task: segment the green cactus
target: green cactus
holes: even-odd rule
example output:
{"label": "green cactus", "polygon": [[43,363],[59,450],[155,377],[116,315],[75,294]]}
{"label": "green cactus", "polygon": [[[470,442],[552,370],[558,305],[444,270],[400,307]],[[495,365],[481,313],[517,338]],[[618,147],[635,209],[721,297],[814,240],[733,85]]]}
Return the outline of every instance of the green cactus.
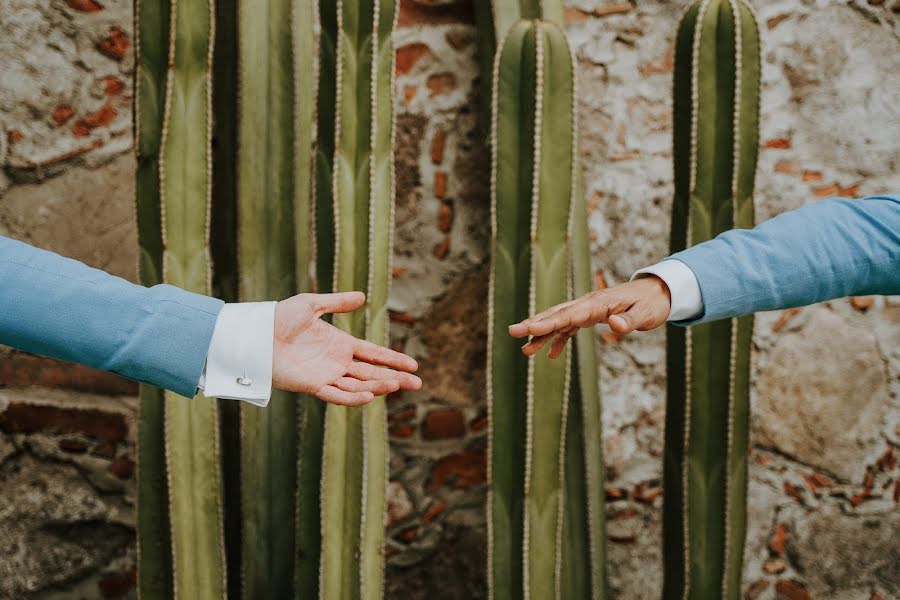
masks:
{"label": "green cactus", "polygon": [[[138,5],[138,88],[136,101],[137,201],[142,280],[148,284],[164,282],[201,293],[210,293],[211,279],[209,236],[210,218],[212,107],[211,79],[215,16],[209,3],[169,3]],[[220,427],[216,401],[199,396],[190,402],[166,393],[162,402],[160,393],[146,388],[142,394],[139,441],[141,516],[141,592],[149,597],[172,596],[186,598],[224,597],[226,593],[223,521],[223,487],[219,451]]]}
{"label": "green cactus", "polygon": [[[367,311],[333,316],[334,324],[347,332],[382,344],[387,341],[386,298],[389,284],[394,190],[392,147],[394,129],[391,96],[394,55],[392,37],[397,11],[396,0],[319,2],[321,29],[318,115],[317,202],[317,277],[320,291],[367,290]],[[324,598],[381,598],[383,587],[383,556],[388,450],[384,399],[380,397],[361,410],[330,406],[326,407],[322,472],[322,533],[320,580],[320,595]]]}
{"label": "green cactus", "polygon": [[[752,316],[684,328],[668,327],[668,393],[664,469],[664,597],[674,599],[741,598],[741,568],[746,522],[746,507],[750,358]],[[697,0],[688,7],[677,33],[674,85],[674,118],[675,194],[673,208],[671,246],[674,252],[712,238],[734,227],[753,227],[753,187],[757,161],[760,64],[760,40],[755,15],[746,0]]]}
{"label": "green cactus", "polygon": [[599,400],[593,334],[588,331],[560,359],[552,360],[543,355],[529,360],[520,353],[519,342],[507,336],[507,325],[572,297],[575,289],[585,293],[590,287],[590,267],[584,209],[577,152],[574,61],[561,26],[547,21],[519,21],[508,29],[494,62],[492,125],[492,251],[488,353],[489,453],[489,591],[491,598],[605,597],[604,540]]}

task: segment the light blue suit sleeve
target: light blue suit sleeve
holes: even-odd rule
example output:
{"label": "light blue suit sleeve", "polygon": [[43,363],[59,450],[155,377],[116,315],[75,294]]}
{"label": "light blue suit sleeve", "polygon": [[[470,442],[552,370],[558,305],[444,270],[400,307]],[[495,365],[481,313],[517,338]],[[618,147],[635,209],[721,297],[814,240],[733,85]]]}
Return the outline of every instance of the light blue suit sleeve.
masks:
{"label": "light blue suit sleeve", "polygon": [[222,301],[166,285],[144,288],[73,260],[0,236],[0,343],[33,353],[87,365],[191,397],[195,394]]}
{"label": "light blue suit sleeve", "polygon": [[678,325],[689,325],[761,311],[796,307],[850,295],[900,295],[900,196],[876,196],[863,199],[831,199],[782,214],[750,230],[733,230],[671,256],[693,270],[699,284],[704,306],[704,314],[696,320],[674,323]]}

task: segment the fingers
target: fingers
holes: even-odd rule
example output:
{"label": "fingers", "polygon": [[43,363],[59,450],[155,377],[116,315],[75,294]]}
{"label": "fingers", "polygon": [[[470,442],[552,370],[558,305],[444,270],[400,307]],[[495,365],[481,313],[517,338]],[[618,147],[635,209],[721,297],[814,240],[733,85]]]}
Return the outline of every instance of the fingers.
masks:
{"label": "fingers", "polygon": [[549,316],[575,303],[578,299],[559,304],[549,308],[526,319],[516,324],[510,325],[508,329],[511,336],[519,338],[528,336],[528,326],[533,323]]}
{"label": "fingers", "polygon": [[316,309],[320,314],[331,313],[345,313],[354,311],[361,307],[365,304],[366,298],[364,293],[356,291],[348,292],[322,294],[317,294],[313,295],[313,302]]}
{"label": "fingers", "polygon": [[376,396],[382,396],[397,391],[400,387],[400,382],[392,379],[374,380],[362,380],[351,377],[342,377],[333,383],[333,386],[348,392],[370,392]]}
{"label": "fingers", "polygon": [[567,330],[573,327],[588,327],[604,321],[609,311],[609,305],[599,296],[587,295],[567,306],[541,319],[533,321],[526,326],[527,335],[536,336],[542,336]]}
{"label": "fingers", "polygon": [[636,330],[643,331],[652,329],[663,323],[664,319],[655,318],[649,305],[643,301],[635,304],[626,311],[620,314],[611,315],[608,320],[608,324],[613,332],[618,335],[626,335]]}
{"label": "fingers", "polygon": [[333,404],[345,406],[359,406],[364,405],[372,401],[375,397],[373,393],[365,391],[363,392],[350,392],[339,389],[333,386],[322,386],[315,394],[319,399]]}
{"label": "fingers", "polygon": [[364,340],[358,340],[354,350],[354,356],[359,360],[400,370],[412,372],[418,370],[418,364],[414,359],[404,354]]}
{"label": "fingers", "polygon": [[559,333],[554,340],[548,355],[552,359],[558,358],[563,352],[568,341],[577,334],[579,328],[571,328],[563,333]]}
{"label": "fingers", "polygon": [[553,338],[552,333],[547,335],[532,337],[531,341],[522,348],[523,353],[528,356],[536,355],[545,344]]}
{"label": "fingers", "polygon": [[412,374],[382,367],[378,367],[364,362],[353,362],[348,370],[346,375],[356,379],[369,381],[388,380],[397,381],[400,385],[400,389],[411,391],[419,390],[422,386],[422,382],[420,378]]}

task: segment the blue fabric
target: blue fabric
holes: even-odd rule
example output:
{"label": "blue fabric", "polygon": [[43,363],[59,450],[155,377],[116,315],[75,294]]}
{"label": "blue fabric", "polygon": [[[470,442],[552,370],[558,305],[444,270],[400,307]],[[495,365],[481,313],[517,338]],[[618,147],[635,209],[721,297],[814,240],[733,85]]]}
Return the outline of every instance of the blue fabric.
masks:
{"label": "blue fabric", "polygon": [[705,312],[699,319],[675,323],[679,325],[689,325],[761,311],[795,307],[851,295],[900,295],[900,196],[874,196],[862,199],[834,198],[784,213],[749,230],[733,230],[671,256],[687,265],[698,278]]}
{"label": "blue fabric", "polygon": [[166,285],[144,288],[73,260],[0,236],[0,343],[33,353],[78,363],[113,372],[130,379],[168,389],[187,397],[195,394],[222,301]]}

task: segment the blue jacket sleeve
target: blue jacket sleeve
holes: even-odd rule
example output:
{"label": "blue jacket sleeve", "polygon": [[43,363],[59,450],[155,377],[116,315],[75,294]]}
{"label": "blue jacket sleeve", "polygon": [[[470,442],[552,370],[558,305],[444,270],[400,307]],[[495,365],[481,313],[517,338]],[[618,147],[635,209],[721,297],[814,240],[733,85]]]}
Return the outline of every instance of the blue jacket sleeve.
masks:
{"label": "blue jacket sleeve", "polygon": [[131,379],[168,389],[187,397],[195,394],[222,301],[166,285],[144,288],[73,260],[0,236],[0,343],[30,352],[110,371]]}
{"label": "blue jacket sleeve", "polygon": [[750,230],[733,230],[671,256],[691,268],[698,280],[705,312],[699,319],[675,324],[689,325],[761,311],[795,307],[851,295],[900,295],[900,196],[875,196],[862,199],[831,199],[782,214]]}

